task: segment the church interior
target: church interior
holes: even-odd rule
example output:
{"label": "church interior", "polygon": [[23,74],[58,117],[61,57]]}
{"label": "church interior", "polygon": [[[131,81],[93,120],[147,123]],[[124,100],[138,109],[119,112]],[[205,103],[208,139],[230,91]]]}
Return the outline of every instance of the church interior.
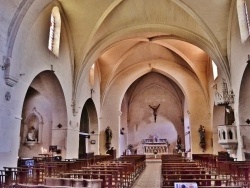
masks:
{"label": "church interior", "polygon": [[[80,159],[90,156],[106,156],[109,152],[113,158],[129,156],[143,156],[147,159],[171,155],[180,155],[191,159],[198,155],[217,155],[224,152],[234,161],[250,161],[250,86],[250,30],[250,0],[134,0],[107,0],[103,1],[91,0],[1,0],[0,13],[0,55],[2,59],[0,66],[0,170],[4,171],[4,167],[17,167],[22,159],[53,155],[61,160]],[[0,174],[1,179],[5,176]]]}

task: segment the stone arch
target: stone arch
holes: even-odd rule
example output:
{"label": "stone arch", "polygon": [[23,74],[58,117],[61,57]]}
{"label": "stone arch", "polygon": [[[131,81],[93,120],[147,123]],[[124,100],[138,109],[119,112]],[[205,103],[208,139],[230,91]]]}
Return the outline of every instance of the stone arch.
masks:
{"label": "stone arch", "polygon": [[[20,135],[22,140],[19,151],[19,157],[30,157],[38,154],[42,152],[41,150],[44,149],[48,151],[50,145],[57,145],[57,148],[62,150],[63,154],[65,154],[66,135],[67,135],[66,129],[68,125],[66,103],[63,91],[60,83],[57,77],[53,71],[43,71],[38,74],[33,80],[27,90],[25,98],[23,102],[22,113],[23,120],[21,127]],[[34,126],[37,131],[37,142],[30,150],[25,147],[30,145],[25,142],[24,144],[28,129],[28,124],[37,123]]]}
{"label": "stone arch", "polygon": [[250,111],[249,107],[250,101],[250,90],[249,86],[250,82],[250,64],[247,64],[247,65],[243,74],[240,87],[239,96],[239,123],[244,125],[245,123],[246,125],[246,121],[249,117]]}
{"label": "stone arch", "polygon": [[[32,27],[36,24],[39,17],[43,17],[45,14],[50,15],[51,13],[51,9],[55,6],[59,8],[61,19],[61,25],[65,30],[64,34],[70,48],[68,49],[71,56],[70,58],[71,68],[73,69],[74,65],[73,62],[73,50],[72,45],[73,45],[68,23],[62,7],[59,1],[43,0],[45,1],[34,2],[36,1],[25,1],[21,2],[15,13],[14,17],[12,18],[11,23],[8,30],[9,30],[7,41],[7,48],[6,53],[3,57],[4,65],[4,75],[5,83],[11,87],[15,85],[19,81],[21,72],[20,74],[21,67],[25,64],[22,60],[24,56],[25,52],[31,45],[25,46],[23,44],[23,38],[27,39],[30,35],[31,30],[32,32]],[[21,25],[26,27],[20,27]],[[22,46],[22,48],[19,47]]]}
{"label": "stone arch", "polygon": [[[141,143],[142,140],[148,138],[151,134],[156,135],[161,139],[167,139],[170,146],[169,152],[174,151],[177,137],[179,134],[183,141],[183,145],[185,145],[185,136],[184,125],[186,121],[184,117],[184,107],[185,109],[184,100],[184,96],[180,89],[173,81],[162,74],[157,72],[149,72],[139,78],[132,83],[129,87],[124,96],[128,100],[126,106],[124,103],[121,109],[122,113],[121,118],[126,119],[122,117],[127,115],[128,122],[126,125],[125,119],[121,123],[123,127],[127,126],[126,131],[128,140],[128,144],[134,145],[134,149],[142,153],[142,145],[136,143]],[[155,107],[158,105],[157,113],[150,108]],[[171,105],[171,109],[167,108]],[[125,112],[127,107],[127,113]],[[189,149],[189,146],[185,147]]]}
{"label": "stone arch", "polygon": [[92,99],[90,97],[85,103],[82,110],[80,122],[79,137],[79,150],[78,148],[80,158],[86,154],[84,153],[93,152],[96,154],[100,153],[99,152],[98,147],[99,144],[98,135],[99,130],[98,125],[98,120],[96,108],[94,103]]}
{"label": "stone arch", "polygon": [[[194,84],[191,88],[187,88],[188,86],[182,83],[184,82],[183,78],[185,78],[185,82],[187,82],[187,79],[191,79],[193,83],[198,83],[192,79],[194,78],[186,72],[182,72],[181,68],[177,65],[170,62],[167,64],[163,61],[158,60],[153,62],[152,66],[148,66],[148,62],[141,62],[129,67],[116,76],[110,85],[110,87],[104,97],[101,110],[101,133],[103,130],[105,125],[110,125],[113,131],[113,140],[115,140],[115,147],[119,152],[119,145],[117,144],[120,136],[120,119],[121,113],[120,109],[123,97],[126,91],[130,84],[134,82],[137,78],[153,70],[159,72],[173,80],[181,89],[185,97],[187,105],[188,112],[193,115],[189,117],[190,125],[190,130],[191,138],[198,137],[198,129],[195,125],[199,122],[203,122],[208,133],[210,129],[211,119],[207,117],[210,112],[205,97],[202,93],[202,89],[199,84]],[[198,151],[200,146],[191,140],[191,145],[193,151]],[[196,99],[192,99],[192,92],[194,92],[197,97]],[[197,103],[199,103],[201,108],[197,109]],[[101,134],[101,142],[105,137]],[[180,77],[175,75],[183,75]],[[206,149],[209,150],[210,148]]]}
{"label": "stone arch", "polygon": [[[238,134],[238,136],[241,135],[242,139],[241,140],[244,138],[245,151],[250,149],[250,139],[248,134],[247,134],[250,130],[249,126],[248,125],[247,120],[250,119],[249,115],[250,113],[250,107],[249,109],[250,101],[250,86],[249,88],[250,80],[250,64],[248,63],[244,71],[241,82],[239,93],[239,103],[238,110],[239,126],[240,134]],[[239,145],[244,143],[239,142]]]}

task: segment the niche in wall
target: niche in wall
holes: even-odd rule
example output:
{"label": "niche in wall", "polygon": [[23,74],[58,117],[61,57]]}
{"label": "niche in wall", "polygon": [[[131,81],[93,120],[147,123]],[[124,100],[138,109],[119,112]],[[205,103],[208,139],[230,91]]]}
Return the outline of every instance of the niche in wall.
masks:
{"label": "niche in wall", "polygon": [[34,107],[31,112],[25,120],[23,125],[23,129],[22,142],[23,143],[29,146],[32,146],[32,144],[39,143],[41,143],[42,139],[43,121],[43,119],[41,115],[36,109],[35,107]]}

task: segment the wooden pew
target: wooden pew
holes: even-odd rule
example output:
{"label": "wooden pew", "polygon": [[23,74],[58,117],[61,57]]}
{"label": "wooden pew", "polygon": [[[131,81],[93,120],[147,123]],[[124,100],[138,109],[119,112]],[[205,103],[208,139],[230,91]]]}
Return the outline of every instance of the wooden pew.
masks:
{"label": "wooden pew", "polygon": [[105,173],[107,171],[111,171],[113,175],[113,180],[116,180],[112,183],[117,183],[123,185],[129,186],[134,180],[134,178],[133,180],[131,175],[130,177],[130,172],[126,165],[121,165],[117,164],[115,165],[109,164],[105,164],[107,165],[93,165],[90,167],[91,169],[86,168],[82,167],[83,171],[88,171],[93,173],[94,171],[95,170],[100,172],[98,173]]}
{"label": "wooden pew", "polygon": [[211,171],[215,170],[217,167],[218,156],[217,155],[209,154],[193,154],[192,157],[192,159],[200,164],[200,166],[202,166],[206,168]]}
{"label": "wooden pew", "polygon": [[169,180],[164,182],[166,183],[163,185],[174,186],[175,181],[176,182],[196,182],[199,188],[201,187],[199,186],[221,186],[225,183],[226,184],[227,182],[223,182],[227,180],[222,179],[210,179],[212,178],[206,179],[201,179],[197,178],[199,179],[167,179]]}
{"label": "wooden pew", "polygon": [[107,174],[112,176],[112,182],[109,183],[112,184],[113,187],[118,187],[122,185],[124,185],[124,181],[122,175],[122,174],[119,170],[115,169],[102,169],[104,168],[96,169],[97,168],[91,169],[93,168],[89,169],[85,168],[86,169],[80,170],[75,171],[78,173],[87,174],[85,175],[91,174],[91,178],[95,177],[95,175],[103,174]]}
{"label": "wooden pew", "polygon": [[45,180],[45,185],[48,186],[60,186],[77,187],[86,187],[101,188],[102,179],[78,179],[64,178],[46,177]]}
{"label": "wooden pew", "polygon": [[[242,186],[233,186],[229,185],[227,186],[228,185],[223,186],[225,185],[221,186],[213,186],[215,185],[209,186],[204,186],[200,185],[202,186],[198,186],[198,188],[242,188]],[[162,186],[162,188],[173,188],[173,186]]]}
{"label": "wooden pew", "polygon": [[60,175],[64,178],[77,179],[98,179],[96,180],[100,179],[102,180],[101,183],[101,188],[109,188],[114,187],[113,183],[112,182],[112,174],[98,174],[82,173],[75,173],[72,172],[68,173],[64,173]]}
{"label": "wooden pew", "polygon": [[235,161],[231,158],[228,157],[225,159],[218,156],[215,156],[203,154],[195,154],[193,158],[194,160],[199,161],[199,162],[202,166],[206,166],[209,162],[209,160],[214,162],[213,163],[214,168],[212,169],[222,177],[223,178],[231,181],[228,183],[231,184],[235,186],[250,187],[250,162],[246,161]]}
{"label": "wooden pew", "polygon": [[[198,187],[205,186],[223,186],[228,184],[228,180],[226,179],[220,178],[220,176],[219,175],[215,173],[211,173],[211,169],[212,168],[207,165],[208,158],[211,159],[213,158],[210,156],[206,156],[205,161],[205,162],[200,159],[200,156],[197,156],[200,161],[193,161],[187,160],[179,156],[180,157],[170,156],[163,156],[162,159],[163,163],[162,164],[162,169],[163,187],[167,187],[168,186],[173,187],[175,182],[196,182],[198,186]],[[172,157],[176,157],[174,159],[170,158]]]}
{"label": "wooden pew", "polygon": [[[144,169],[146,165],[145,161],[146,159],[145,155],[140,155],[124,156],[115,160],[111,160],[110,156],[104,155],[105,156],[99,155],[95,156],[92,156],[87,159],[68,159],[64,161],[53,161],[52,158],[44,157],[37,157],[35,166],[29,167],[6,168],[4,172],[7,174],[7,181],[9,185],[14,185],[18,183],[19,187],[26,185],[28,187],[32,186],[36,187],[43,186],[68,186],[70,185],[75,187],[78,186],[83,186],[83,181],[92,187],[96,187],[97,182],[99,181],[102,187],[131,187],[134,182]],[[82,168],[88,168],[88,167],[92,168],[92,171],[88,171],[77,173],[77,170],[82,170]],[[48,181],[52,180],[53,179],[54,183],[48,185]],[[2,177],[6,177],[5,173]],[[65,183],[67,179],[69,183]],[[41,185],[45,183],[45,181],[47,185]],[[69,181],[69,178],[73,179]],[[60,180],[57,178],[61,178]]]}
{"label": "wooden pew", "polygon": [[4,170],[0,170],[0,187],[4,187],[5,183],[5,171]]}

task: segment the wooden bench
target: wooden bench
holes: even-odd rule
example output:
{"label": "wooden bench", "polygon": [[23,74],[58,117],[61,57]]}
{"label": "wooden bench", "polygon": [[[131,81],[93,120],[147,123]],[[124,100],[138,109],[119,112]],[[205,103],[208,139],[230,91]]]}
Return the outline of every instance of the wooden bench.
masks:
{"label": "wooden bench", "polygon": [[77,187],[86,187],[101,188],[102,179],[77,179],[65,178],[45,177],[45,185],[48,186],[60,186]]}
{"label": "wooden bench", "polygon": [[[68,159],[64,161],[53,161],[52,158],[44,157],[40,157],[34,158],[36,162],[34,166],[30,167],[20,167],[14,168],[10,167],[6,167],[4,173],[1,177],[5,178],[7,174],[7,181],[10,186],[17,184],[20,187],[40,187],[56,187],[54,186],[63,187],[82,187],[87,186],[94,187],[98,187],[98,186],[107,188],[111,187],[115,188],[120,187],[131,187],[134,182],[144,169],[146,165],[145,161],[146,159],[145,155],[141,155],[123,156],[114,160],[109,156],[105,155],[99,155],[95,156],[91,156],[86,159]],[[88,168],[93,170],[85,170]]]}
{"label": "wooden bench", "polygon": [[[211,186],[204,186],[200,185],[202,186],[198,186],[198,188],[243,188],[240,186],[229,186],[231,185],[227,186],[223,186],[225,185],[221,186],[213,186],[215,185]],[[162,188],[173,188],[173,186],[162,186]]]}
{"label": "wooden bench", "polygon": [[92,170],[96,170],[100,172],[98,173],[105,173],[107,170],[112,171],[115,173],[112,173],[114,182],[112,183],[114,184],[118,184],[116,183],[123,185],[129,186],[133,180],[130,175],[126,166],[122,165],[117,166],[109,165],[100,165],[102,166],[97,165],[93,165],[92,167],[91,165],[91,170],[87,168],[83,168],[83,171],[89,171],[90,173],[94,171]]}
{"label": "wooden bench", "polygon": [[167,181],[169,179],[207,179],[216,178],[214,179],[218,178],[218,175],[216,174],[163,174],[162,177],[163,175],[163,180]]}
{"label": "wooden bench", "polygon": [[21,188],[73,188],[69,186],[51,186],[47,185],[49,186],[44,185],[40,185],[28,184],[18,184],[14,187]]}
{"label": "wooden bench", "polygon": [[191,182],[189,183],[193,182],[197,183],[198,187],[200,188],[200,186],[221,186],[225,184],[225,185],[227,184],[226,180],[222,179],[211,179],[213,178],[205,179],[201,179],[197,178],[199,179],[169,179],[166,181],[165,181],[163,185],[174,186],[174,183],[179,182]]}
{"label": "wooden bench", "polygon": [[115,186],[112,181],[112,174],[98,174],[82,173],[76,173],[70,172],[72,173],[63,173],[60,175],[64,178],[79,179],[98,179],[102,180],[101,183],[101,187],[104,188],[115,187]]}
{"label": "wooden bench", "polygon": [[75,171],[78,173],[87,174],[85,175],[91,174],[92,179],[93,177],[93,176],[101,174],[107,174],[112,176],[112,183],[111,181],[112,186],[117,186],[117,187],[125,184],[124,183],[123,177],[119,170],[109,169],[85,169],[83,170],[79,170]]}

